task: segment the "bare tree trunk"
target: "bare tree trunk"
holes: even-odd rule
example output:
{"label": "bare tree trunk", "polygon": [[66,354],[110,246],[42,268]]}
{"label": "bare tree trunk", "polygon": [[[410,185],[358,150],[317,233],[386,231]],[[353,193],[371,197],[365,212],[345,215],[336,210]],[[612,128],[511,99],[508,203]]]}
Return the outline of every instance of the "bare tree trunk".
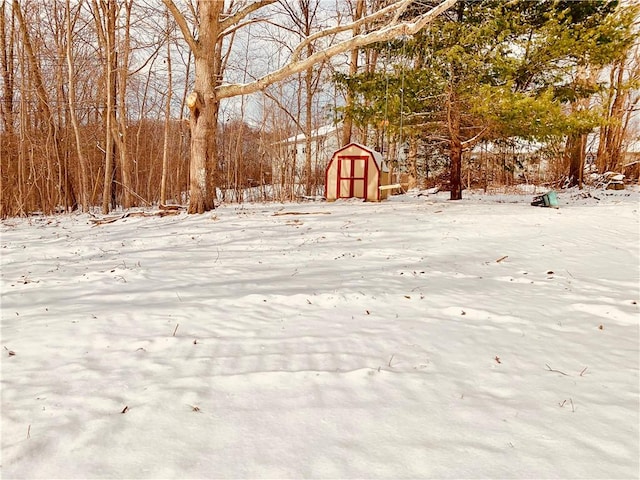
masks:
{"label": "bare tree trunk", "polygon": [[66,25],[67,31],[66,56],[68,71],[68,99],[70,118],[74,133],[80,171],[80,179],[81,187],[80,196],[83,212],[88,212],[90,203],[89,192],[87,166],[87,162],[81,147],[81,135],[79,127],[75,105],[76,100],[75,87],[76,80],[75,75],[74,62],[72,52],[72,32],[79,13],[81,4],[79,6],[75,16],[72,21],[70,0],[66,0]]}
{"label": "bare tree trunk", "polygon": [[[17,196],[16,201],[15,214],[24,215],[28,212],[28,204],[27,196],[28,194],[26,167],[28,152],[28,131],[27,129],[29,122],[27,118],[28,114],[28,98],[24,95],[19,97],[18,114],[18,149],[17,182]],[[27,84],[26,71],[26,62],[18,62],[20,70],[20,83],[19,87],[24,92],[29,91]]]}
{"label": "bare tree trunk", "polygon": [[171,52],[170,31],[169,12],[167,8],[166,14],[167,32],[166,43],[167,41],[167,60],[168,86],[165,113],[164,136],[163,149],[162,172],[161,185],[160,202],[161,206],[166,204],[167,190],[168,166],[169,133],[171,112],[172,86],[172,75]]}
{"label": "bare tree trunk", "polygon": [[115,143],[112,132],[116,131],[116,114],[115,110],[116,102],[116,77],[117,61],[115,43],[116,7],[115,0],[101,0],[101,5],[105,18],[105,29],[104,33],[105,37],[106,63],[105,67],[106,71],[105,79],[106,87],[106,103],[105,128],[106,132],[105,147],[105,166],[103,190],[102,209],[103,214],[109,213],[111,204],[115,209],[114,201],[115,191],[115,154],[114,156]]}
{"label": "bare tree trunk", "polygon": [[[640,79],[640,58],[632,59],[634,52],[629,52],[626,56],[617,62],[611,69],[609,87],[606,93],[605,124],[601,126],[596,162],[599,173],[618,169],[623,160],[623,154],[624,142],[627,136],[629,122],[640,99],[640,95],[633,96],[629,86],[637,83]],[[637,46],[635,52],[637,56]]]}
{"label": "bare tree trunk", "polygon": [[[64,206],[65,210],[72,208],[77,208],[77,200],[72,207],[69,200],[69,192],[73,190],[71,179],[67,172],[71,159],[71,135],[68,128],[71,124],[70,113],[68,107],[68,93],[65,89],[68,71],[67,65],[58,62],[52,73],[55,79],[55,86],[53,102],[55,110],[55,121],[59,131],[59,147],[55,151],[60,152],[53,156],[54,160],[47,177],[46,194],[56,208]],[[57,56],[62,59],[66,58],[66,47],[68,32],[66,25],[66,16],[63,2],[54,2],[51,8],[53,42],[56,47]]]}
{"label": "bare tree trunk", "polygon": [[14,132],[14,79],[13,75],[14,61],[14,27],[15,12],[11,16],[11,24],[7,28],[6,19],[6,11],[5,0],[0,3],[0,67],[3,84],[3,95],[0,104],[0,110],[5,131],[11,137]]}
{"label": "bare tree trunk", "polygon": [[[565,152],[564,156],[569,165],[568,187],[577,186],[581,189],[583,186],[583,180],[585,164],[587,136],[591,131],[583,129],[568,136],[565,146]],[[597,69],[588,69],[584,66],[577,69],[575,82],[577,86],[595,86],[598,73]],[[572,111],[585,111],[591,109],[590,100],[587,96],[586,98],[580,98],[572,102],[571,107]]]}
{"label": "bare tree trunk", "polygon": [[[187,61],[185,68],[185,87],[182,94],[179,113],[179,117],[180,123],[179,127],[181,133],[180,137],[179,160],[176,170],[176,183],[180,197],[180,203],[183,203],[182,192],[188,191],[188,175],[185,175],[181,172],[185,171],[188,174],[188,163],[187,156],[181,154],[188,149],[188,145],[190,145],[190,130],[184,126],[184,116],[187,96],[188,94],[188,83],[191,73],[191,66],[193,54],[192,50],[189,50]],[[186,177],[187,181],[186,183],[181,183],[180,179]]]}
{"label": "bare tree trunk", "polygon": [[448,120],[450,159],[450,200],[458,200],[462,199],[462,180],[461,176],[462,156],[462,139],[461,128],[460,107],[453,88],[451,85],[447,100],[448,104],[447,112]]}
{"label": "bare tree trunk", "polygon": [[117,122],[113,124],[114,131],[113,138],[117,146],[119,162],[119,169],[122,185],[122,206],[129,209],[134,203],[133,188],[133,184],[131,180],[131,164],[128,151],[127,104],[126,100],[128,80],[128,71],[131,39],[130,41],[131,11],[133,4],[133,0],[128,0],[123,2],[125,10],[125,19],[124,40],[121,44],[122,48],[115,50],[118,52],[114,64],[115,69],[114,76],[114,82],[117,82],[117,89],[114,96],[114,106],[117,102],[118,108]]}
{"label": "bare tree trunk", "polygon": [[213,179],[217,164],[217,126],[220,104],[215,89],[220,82],[221,52],[221,47],[219,39],[220,19],[224,6],[224,2],[213,2],[202,0],[198,1],[200,28],[196,52],[194,52],[196,73],[194,91],[187,97],[187,104],[191,112],[190,121],[191,128],[190,195],[189,213],[203,213],[214,208],[215,186]]}
{"label": "bare tree trunk", "polygon": [[[15,15],[11,14],[9,26],[7,24],[6,1],[2,0],[0,4],[0,74],[2,78],[2,87],[3,95],[0,101],[0,116],[6,134],[0,138],[0,187],[0,219],[15,214],[14,205],[17,187],[19,188],[18,168],[19,164],[18,143],[15,137],[14,110],[14,67],[15,63],[14,59]],[[10,180],[5,183],[5,179]],[[15,161],[17,156],[18,162]]]}
{"label": "bare tree trunk", "polygon": [[461,165],[462,161],[462,148],[458,138],[452,138],[450,142],[450,159],[451,163],[450,182],[450,200],[458,200],[462,199]]}
{"label": "bare tree trunk", "polygon": [[[235,130],[236,136],[235,147],[233,150],[233,155],[231,155],[231,141],[229,141],[229,155],[227,155],[227,163],[233,166],[233,181],[235,196],[235,201],[240,203],[244,202],[244,191],[246,176],[246,160],[244,155],[245,127],[244,119],[245,117],[245,97],[241,97],[240,102],[240,121]],[[243,82],[246,82],[249,70],[250,52],[250,41],[247,40],[245,50],[245,63],[243,67]],[[251,38],[249,29],[248,37]],[[223,135],[223,143],[225,140]]]}
{"label": "bare tree trunk", "polygon": [[[347,89],[346,100],[345,98],[347,110],[344,117],[342,135],[342,145],[346,145],[350,143],[352,134],[353,124],[353,120],[348,108],[352,105],[354,100],[352,89]],[[357,47],[350,52],[349,76],[353,76],[357,74],[358,68],[358,60],[360,49]],[[353,20],[356,21],[363,17],[364,13],[365,4],[364,0],[357,0],[355,9],[353,13]],[[360,34],[360,26],[354,27],[353,36]]]}
{"label": "bare tree trunk", "polygon": [[313,83],[313,67],[306,70],[305,75],[304,74],[305,92],[305,153],[304,167],[305,189],[305,193],[307,196],[311,195],[312,183],[312,140],[313,142],[312,134],[313,130],[312,119]]}
{"label": "bare tree trunk", "polygon": [[[301,128],[305,138],[303,152],[302,176],[300,175],[301,186],[305,195],[311,195],[313,188],[312,168],[313,148],[313,102],[324,63],[320,61],[316,69],[314,64],[310,64],[302,73],[303,88],[299,89],[299,97],[304,92],[304,123]],[[299,0],[295,2],[287,2],[284,6],[294,26],[296,32],[300,39],[308,39],[312,36],[314,27],[316,23],[319,0]],[[305,58],[312,57],[316,47],[313,41],[309,41],[298,53]]]}
{"label": "bare tree trunk", "polygon": [[37,121],[46,127],[46,138],[44,144],[44,151],[52,150],[50,155],[46,155],[46,170],[44,174],[39,174],[33,162],[34,158],[33,153],[30,154],[32,165],[33,185],[38,195],[40,208],[46,213],[51,213],[56,202],[51,193],[47,194],[48,177],[54,175],[51,156],[59,162],[63,159],[60,151],[59,132],[50,105],[49,97],[31,40],[25,19],[22,13],[18,0],[13,0],[13,11],[18,21],[19,28],[23,41],[28,64],[34,81],[37,99]]}
{"label": "bare tree trunk", "polygon": [[[293,201],[297,193],[298,179],[298,172],[299,168],[298,163],[298,143],[294,140],[293,146],[293,150],[291,159],[290,180],[289,186],[288,199]],[[303,89],[299,88],[297,91],[296,102],[296,117],[295,122],[304,134],[304,127],[302,124],[302,93]],[[297,75],[297,79],[301,84],[301,79],[300,75]],[[295,139],[297,140],[297,134]]]}
{"label": "bare tree trunk", "polygon": [[[134,158],[139,159],[141,155],[141,140],[143,129],[145,125],[144,119],[145,119],[148,94],[150,87],[151,78],[154,70],[153,67],[154,63],[153,60],[150,64],[150,68],[147,74],[142,97],[140,104],[140,109],[138,125],[136,132],[136,137],[134,151]],[[143,183],[140,178],[140,161],[136,161],[134,167],[134,172],[133,172],[135,184],[135,191],[140,192]],[[147,189],[147,194],[151,193]]]}

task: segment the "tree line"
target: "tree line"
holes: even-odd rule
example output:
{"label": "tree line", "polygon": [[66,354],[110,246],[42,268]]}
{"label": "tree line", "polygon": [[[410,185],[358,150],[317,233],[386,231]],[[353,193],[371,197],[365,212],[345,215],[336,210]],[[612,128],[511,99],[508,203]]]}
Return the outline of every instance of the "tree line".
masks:
{"label": "tree line", "polygon": [[[330,4],[316,0],[156,0],[11,0],[0,0],[0,70],[2,90],[0,133],[0,217],[99,208],[105,213],[115,208],[168,203],[188,204],[192,214],[211,210],[217,201],[285,198],[322,193],[323,167],[312,162],[312,131],[330,122],[342,124],[342,144],[355,139],[381,150],[418,185],[438,162],[448,171],[452,199],[461,198],[465,167],[470,173],[473,160],[464,156],[476,145],[518,138],[556,146],[553,171],[568,184],[581,184],[588,136],[600,132],[596,164],[599,172],[621,167],[624,146],[633,131],[633,114],[638,102],[637,6],[613,1],[480,1],[344,0]],[[283,140],[302,132],[306,141],[303,158],[292,157]],[[274,170],[275,157],[288,165],[281,176]]]}

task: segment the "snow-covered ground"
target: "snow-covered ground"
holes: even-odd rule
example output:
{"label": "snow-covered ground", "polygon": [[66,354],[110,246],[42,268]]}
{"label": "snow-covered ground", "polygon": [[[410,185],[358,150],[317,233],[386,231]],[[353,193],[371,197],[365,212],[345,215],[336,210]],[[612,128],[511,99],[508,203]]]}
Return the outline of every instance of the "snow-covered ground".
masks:
{"label": "snow-covered ground", "polygon": [[531,196],[465,194],[463,202],[447,202],[447,194],[399,196],[378,204],[357,202],[227,205],[203,216],[127,217],[109,224],[94,225],[86,215],[4,220],[1,226],[2,478],[181,478],[639,478],[639,454],[640,193],[636,190],[617,192],[560,192],[560,209],[530,207]]}

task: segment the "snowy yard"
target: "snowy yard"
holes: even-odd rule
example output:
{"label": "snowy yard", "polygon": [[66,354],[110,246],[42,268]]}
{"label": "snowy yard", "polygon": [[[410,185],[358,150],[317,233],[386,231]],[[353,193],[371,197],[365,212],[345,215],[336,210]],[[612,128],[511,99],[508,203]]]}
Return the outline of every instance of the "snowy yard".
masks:
{"label": "snowy yard", "polygon": [[576,192],[561,192],[559,209],[530,207],[531,196],[488,196],[468,194],[462,202],[447,202],[447,194],[396,197],[376,205],[357,202],[227,205],[200,216],[132,217],[97,226],[85,215],[5,220],[1,224],[2,360],[2,478],[54,479],[143,478],[639,478],[640,192],[636,191],[596,192],[584,199]]}

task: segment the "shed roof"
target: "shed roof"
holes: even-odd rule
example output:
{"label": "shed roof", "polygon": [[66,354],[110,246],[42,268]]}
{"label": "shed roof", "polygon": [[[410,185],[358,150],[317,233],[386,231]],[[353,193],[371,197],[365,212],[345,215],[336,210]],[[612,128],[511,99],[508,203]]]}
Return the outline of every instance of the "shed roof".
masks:
{"label": "shed roof", "polygon": [[375,150],[362,144],[356,142],[352,142],[337,150],[334,154],[335,157],[340,152],[352,146],[359,148],[369,153],[372,157],[378,166],[381,171],[387,172],[388,168],[387,164],[384,160],[383,154]]}

